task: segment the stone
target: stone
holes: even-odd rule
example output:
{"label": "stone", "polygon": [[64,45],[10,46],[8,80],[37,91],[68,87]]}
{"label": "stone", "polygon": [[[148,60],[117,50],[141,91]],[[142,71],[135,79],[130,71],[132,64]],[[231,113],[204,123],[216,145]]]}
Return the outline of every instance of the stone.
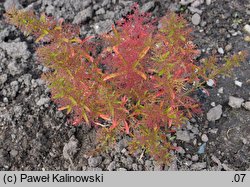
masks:
{"label": "stone", "polygon": [[151,10],[155,7],[155,2],[153,1],[149,1],[149,2],[144,4],[141,8],[141,12],[147,12]]}
{"label": "stone", "polygon": [[209,87],[213,87],[215,83],[213,79],[210,79],[206,82]]}
{"label": "stone", "polygon": [[197,155],[193,155],[191,159],[192,161],[197,162],[199,160],[199,156],[196,154]]}
{"label": "stone", "polygon": [[69,141],[68,144],[67,142],[63,148],[63,156],[64,158],[70,160],[71,162],[71,159],[77,151],[78,140],[73,136],[72,136]]}
{"label": "stone", "polygon": [[3,85],[7,80],[7,76],[8,78],[7,74],[1,74],[0,77],[0,85]]}
{"label": "stone", "polygon": [[248,101],[242,104],[242,105],[245,109],[250,111],[250,101]]}
{"label": "stone", "polygon": [[39,106],[42,106],[49,103],[50,99],[51,98],[43,98],[43,97],[39,99],[36,104]]}
{"label": "stone", "polygon": [[242,82],[241,82],[237,80],[234,81],[234,82],[236,86],[241,87],[242,87]]}
{"label": "stone", "polygon": [[26,42],[3,42],[1,43],[0,44],[0,48],[1,48],[6,51],[8,55],[15,59],[22,58],[26,60],[31,56],[31,54],[28,50],[28,46],[27,46]]}
{"label": "stone", "polygon": [[93,10],[92,7],[89,7],[85,9],[78,13],[75,17],[73,21],[73,24],[80,24],[86,21],[90,18],[91,18],[93,14]]}
{"label": "stone", "polygon": [[218,93],[223,94],[224,92],[224,88],[222,87],[218,89]]}
{"label": "stone", "polygon": [[207,114],[207,120],[210,121],[215,121],[220,119],[222,114],[222,105],[218,105],[214,107],[209,110]]}
{"label": "stone", "polygon": [[100,165],[102,161],[102,157],[100,156],[96,156],[98,157],[92,157],[88,159],[88,163],[90,167],[96,167]]}
{"label": "stone", "polygon": [[191,19],[193,24],[195,25],[199,25],[201,20],[201,18],[199,14],[197,13],[195,13],[192,17]]}
{"label": "stone", "polygon": [[191,166],[191,170],[193,170],[198,171],[203,169],[206,168],[206,162],[198,162],[200,163],[196,163]]}
{"label": "stone", "polygon": [[232,107],[233,108],[241,108],[241,106],[244,101],[244,99],[232,96],[229,96],[229,101],[228,105]]}
{"label": "stone", "polygon": [[19,0],[6,0],[4,4],[4,7],[6,11],[14,7],[14,8],[18,9],[22,9],[23,8],[21,4],[20,5]]}
{"label": "stone", "polygon": [[16,157],[18,155],[18,151],[14,150],[11,150],[10,153],[12,157]]}
{"label": "stone", "polygon": [[176,139],[179,140],[186,142],[190,142],[191,138],[189,132],[188,131],[184,131],[180,130],[176,132]]}
{"label": "stone", "polygon": [[250,35],[250,25],[246,24],[243,28],[243,29],[246,33]]}
{"label": "stone", "polygon": [[100,8],[102,9],[98,9],[96,12],[96,16],[97,15],[105,14],[105,9],[104,8]]}
{"label": "stone", "polygon": [[218,47],[218,51],[220,55],[221,53],[223,56],[224,53],[224,49],[220,47],[219,49]]}
{"label": "stone", "polygon": [[182,5],[187,5],[195,1],[196,0],[181,0],[179,3]]}
{"label": "stone", "polygon": [[208,142],[209,139],[208,138],[206,134],[202,134],[201,139],[203,142]]}
{"label": "stone", "polygon": [[197,7],[204,3],[204,0],[198,0],[194,1],[191,5],[191,6],[196,8]]}
{"label": "stone", "polygon": [[212,1],[213,0],[206,0],[206,5],[209,5],[207,6],[211,5]]}
{"label": "stone", "polygon": [[94,25],[94,29],[96,33],[97,34],[101,34],[109,32],[112,28],[113,22],[112,20],[108,19],[109,20],[101,21],[99,22]]}
{"label": "stone", "polygon": [[225,49],[227,52],[232,50],[233,47],[231,43],[227,45],[226,44]]}
{"label": "stone", "polygon": [[108,171],[112,171],[115,170],[116,166],[116,162],[114,161],[113,161],[108,165],[107,169]]}

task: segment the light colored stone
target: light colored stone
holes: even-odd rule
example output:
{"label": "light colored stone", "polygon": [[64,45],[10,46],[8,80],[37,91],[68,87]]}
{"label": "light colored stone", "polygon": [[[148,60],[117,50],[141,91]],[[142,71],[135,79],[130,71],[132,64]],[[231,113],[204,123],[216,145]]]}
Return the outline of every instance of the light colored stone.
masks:
{"label": "light colored stone", "polygon": [[228,105],[232,107],[233,108],[241,108],[241,106],[244,101],[244,99],[235,97],[233,96],[229,96],[229,101]]}
{"label": "light colored stone", "polygon": [[203,142],[207,142],[209,140],[206,134],[202,134],[201,138]]}
{"label": "light colored stone", "polygon": [[214,107],[209,110],[207,114],[207,120],[210,121],[215,121],[220,119],[222,114],[222,106],[220,105],[218,105]]}
{"label": "light colored stone", "polygon": [[180,130],[181,131],[177,131],[176,134],[176,139],[179,140],[186,142],[190,142],[191,138],[189,132]]}
{"label": "light colored stone", "polygon": [[236,86],[241,87],[242,87],[242,82],[241,82],[237,80],[234,81],[234,82]]}
{"label": "light colored stone", "polygon": [[215,83],[213,79],[210,79],[206,82],[209,87],[213,87]]}
{"label": "light colored stone", "polygon": [[242,104],[242,105],[245,109],[250,111],[250,101],[248,101]]}
{"label": "light colored stone", "polygon": [[219,49],[218,47],[218,52],[223,55],[224,53],[224,49],[220,47]]}
{"label": "light colored stone", "polygon": [[197,13],[195,13],[192,17],[192,23],[195,25],[199,25],[201,20],[201,18],[199,14]]}
{"label": "light colored stone", "polygon": [[213,0],[206,0],[206,5],[211,5],[212,1]]}
{"label": "light colored stone", "polygon": [[250,35],[250,25],[246,24],[243,29],[246,33]]}
{"label": "light colored stone", "polygon": [[179,3],[182,5],[187,5],[195,1],[196,0],[181,0]]}

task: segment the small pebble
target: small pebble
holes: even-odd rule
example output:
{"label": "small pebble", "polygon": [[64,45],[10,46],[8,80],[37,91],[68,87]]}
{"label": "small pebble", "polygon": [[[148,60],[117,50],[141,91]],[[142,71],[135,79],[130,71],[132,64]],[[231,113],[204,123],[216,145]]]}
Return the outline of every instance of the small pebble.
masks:
{"label": "small pebble", "polygon": [[227,52],[232,50],[233,46],[232,48],[232,44],[229,44],[225,46],[225,49]]}
{"label": "small pebble", "polygon": [[207,6],[211,5],[211,1],[213,0],[206,0],[206,5],[209,5]]}
{"label": "small pebble", "polygon": [[242,82],[235,80],[234,82],[236,86],[242,87]]}
{"label": "small pebble", "polygon": [[229,96],[229,101],[228,105],[232,107],[233,108],[241,108],[241,106],[244,101],[244,99],[232,96]]}
{"label": "small pebble", "polygon": [[244,39],[246,42],[250,42],[250,36],[245,36]]}
{"label": "small pebble", "polygon": [[246,24],[243,29],[246,33],[250,35],[250,25]]}
{"label": "small pebble", "polygon": [[215,102],[211,102],[210,106],[211,105],[213,107],[217,106],[216,105]]}
{"label": "small pebble", "polygon": [[208,138],[206,134],[203,134],[201,137],[201,138],[203,142],[207,142],[208,140]]}
{"label": "small pebble", "polygon": [[224,88],[222,87],[218,89],[218,93],[223,94],[224,92]]}
{"label": "small pebble", "polygon": [[218,48],[218,52],[223,55],[224,53],[224,52],[223,48],[219,47],[221,48]]}
{"label": "small pebble", "polygon": [[205,152],[206,144],[207,143],[204,143],[199,147],[198,154],[203,154]]}
{"label": "small pebble", "polygon": [[199,14],[197,13],[195,13],[192,17],[192,23],[195,25],[199,25],[201,20],[201,18]]}
{"label": "small pebble", "polygon": [[215,83],[214,80],[210,79],[206,82],[209,87],[213,87]]}
{"label": "small pebble", "polygon": [[242,105],[245,109],[250,111],[250,101],[248,101],[242,104]]}
{"label": "small pebble", "polygon": [[191,160],[195,162],[199,160],[199,156],[196,154],[197,155],[193,155],[191,159],[193,159]]}

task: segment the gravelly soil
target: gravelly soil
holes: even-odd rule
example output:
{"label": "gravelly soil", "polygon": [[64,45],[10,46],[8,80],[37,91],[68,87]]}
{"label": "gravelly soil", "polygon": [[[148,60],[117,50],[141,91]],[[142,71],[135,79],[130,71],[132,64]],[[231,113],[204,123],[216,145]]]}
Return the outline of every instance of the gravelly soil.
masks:
{"label": "gravelly soil", "polygon": [[[246,101],[250,99],[250,61],[249,57],[241,67],[234,69],[232,78],[218,77],[216,87],[208,88],[211,96],[199,98],[203,104],[204,115],[195,117],[182,129],[178,133],[175,142],[180,148],[178,152],[173,153],[175,159],[170,166],[159,165],[145,154],[140,160],[141,154],[130,156],[127,150],[127,137],[122,137],[113,150],[94,157],[88,157],[88,150],[92,148],[95,137],[95,130],[85,125],[75,127],[67,123],[67,116],[61,112],[56,110],[56,106],[50,101],[50,91],[39,76],[47,69],[36,62],[34,54],[34,43],[32,37],[25,38],[16,28],[5,23],[2,16],[9,2],[15,2],[18,7],[33,7],[37,13],[44,12],[57,18],[64,17],[67,21],[81,24],[81,34],[85,36],[108,31],[113,22],[128,12],[131,4],[138,1],[142,10],[151,12],[155,16],[161,16],[170,10],[175,11],[183,15],[194,28],[193,38],[198,47],[202,52],[199,60],[209,55],[213,54],[221,58],[235,53],[243,49],[250,53],[250,43],[243,39],[248,35],[243,30],[244,25],[250,24],[250,0],[212,0],[210,5],[209,1],[189,0],[194,3],[201,2],[195,9],[194,4],[180,5],[185,1],[173,0],[150,1],[144,0],[131,1],[113,0],[45,0],[41,1],[33,0],[9,0],[4,3],[0,0],[0,170],[136,170],[250,170],[250,112],[242,107],[235,109],[228,105],[229,96],[234,96],[242,98]],[[209,122],[206,118],[206,114],[214,105],[222,105],[223,116],[215,122]],[[200,17],[198,25],[192,25],[196,20],[191,19],[197,11]],[[235,79],[242,83],[241,87],[235,85]],[[77,16],[80,11],[85,11],[82,17]]]}

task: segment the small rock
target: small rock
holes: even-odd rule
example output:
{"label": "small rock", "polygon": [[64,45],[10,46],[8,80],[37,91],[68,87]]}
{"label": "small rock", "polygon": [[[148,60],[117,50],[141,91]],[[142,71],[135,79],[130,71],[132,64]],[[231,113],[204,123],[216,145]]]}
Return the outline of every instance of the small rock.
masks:
{"label": "small rock", "polygon": [[199,9],[194,7],[188,7],[188,8],[191,12],[191,13],[195,14],[194,13],[202,14],[202,10]]}
{"label": "small rock", "polygon": [[237,80],[234,81],[234,82],[236,86],[242,87],[242,82],[241,82]]}
{"label": "small rock", "polygon": [[149,1],[148,3],[144,4],[141,8],[141,12],[147,12],[154,9],[155,5],[155,2],[153,1]]}
{"label": "small rock", "polygon": [[211,5],[212,0],[206,0],[206,5],[209,5],[207,6]]}
{"label": "small rock", "polygon": [[3,100],[4,103],[8,103],[8,98],[6,97],[4,97]]}
{"label": "small rock", "polygon": [[193,170],[198,171],[203,169],[206,168],[206,162],[199,162],[201,163],[196,163],[191,166],[191,170]]}
{"label": "small rock", "polygon": [[210,79],[206,82],[209,87],[213,87],[215,83],[214,80]]}
{"label": "small rock", "polygon": [[145,170],[148,171],[153,171],[154,169],[154,168],[153,164],[151,160],[146,160],[145,163]]}
{"label": "small rock", "polygon": [[219,165],[221,165],[221,163],[219,159],[214,155],[212,155],[211,158],[213,161]]}
{"label": "small rock", "polygon": [[116,144],[115,149],[117,152],[121,152],[122,150],[128,146],[128,140],[124,138],[122,139]]}
{"label": "small rock", "polygon": [[248,101],[242,104],[242,105],[246,110],[250,110],[250,101]]}
{"label": "small rock", "polygon": [[135,163],[133,163],[132,166],[132,170],[134,171],[138,171],[138,165]]}
{"label": "small rock", "polygon": [[213,107],[217,106],[216,105],[216,103],[215,102],[211,102],[211,104],[209,104]]}
{"label": "small rock", "polygon": [[206,134],[202,134],[201,139],[203,142],[207,142],[208,140],[208,138]]}
{"label": "small rock", "polygon": [[204,0],[198,0],[194,1],[191,5],[191,6],[196,8],[197,7],[204,3]]}
{"label": "small rock", "polygon": [[206,143],[204,143],[199,147],[198,154],[204,154],[205,153]]}
{"label": "small rock", "polygon": [[222,87],[218,89],[218,93],[223,94],[224,92],[224,88]]}
{"label": "small rock", "polygon": [[199,25],[201,20],[201,18],[199,14],[197,13],[196,13],[192,16],[191,20],[192,18],[192,23],[195,25]]}
{"label": "small rock", "polygon": [[77,147],[78,141],[74,136],[72,136],[67,144],[66,143],[63,149],[63,157],[66,159],[71,160],[71,159],[77,151]]}
{"label": "small rock", "polygon": [[215,121],[220,119],[222,114],[222,106],[220,105],[216,105],[218,106],[214,107],[208,111],[207,116],[207,120],[210,121]]}
{"label": "small rock", "polygon": [[244,39],[246,42],[250,42],[250,36],[245,36]]}
{"label": "small rock", "polygon": [[232,50],[232,48],[233,48],[231,43],[225,46],[225,50],[228,52]]}
{"label": "small rock", "polygon": [[117,171],[127,171],[127,169],[125,168],[118,168]]}
{"label": "small rock", "polygon": [[170,168],[169,166],[168,171],[177,171],[178,169],[177,162],[177,158],[174,158],[172,162],[171,163]]}
{"label": "small rock", "polygon": [[18,75],[18,74],[22,73],[23,69],[21,68],[19,64],[16,63],[16,61],[13,61],[9,63],[8,66],[7,65],[9,71],[12,76]]}
{"label": "small rock", "polygon": [[113,22],[112,20],[108,19],[109,20],[101,21],[99,22],[94,25],[94,29],[96,33],[97,34],[101,34],[109,32],[112,28]]}
{"label": "small rock", "polygon": [[104,0],[102,4],[102,7],[104,7],[111,3],[111,0]]}
{"label": "small rock", "polygon": [[106,9],[102,8],[96,11],[96,15],[98,15],[105,14],[105,10]]}
{"label": "small rock", "polygon": [[191,138],[189,132],[180,130],[181,131],[177,131],[176,134],[176,139],[179,140],[186,142],[190,142]]}
{"label": "small rock", "polygon": [[220,47],[219,49],[218,47],[218,52],[223,55],[224,53],[224,49]]}
{"label": "small rock", "polygon": [[0,44],[0,48],[1,48],[6,51],[8,55],[15,59],[22,58],[26,60],[31,56],[31,54],[28,49],[27,43],[25,42],[1,42]]}
{"label": "small rock", "polygon": [[7,76],[8,78],[7,74],[4,74],[0,75],[0,85],[3,85],[7,80]]}
{"label": "small rock", "polygon": [[182,5],[187,5],[195,1],[196,0],[181,0],[179,3]]}
{"label": "small rock", "polygon": [[197,155],[193,155],[191,159],[191,160],[195,162],[199,160],[199,156],[196,154]]}
{"label": "small rock", "polygon": [[84,22],[90,18],[92,17],[93,11],[92,7],[88,7],[88,8],[83,10],[76,15],[73,21],[73,24],[80,24]]}
{"label": "small rock", "polygon": [[6,0],[4,4],[4,7],[6,11],[12,8],[18,9],[22,9],[23,8],[21,4],[20,4],[18,0]]}
{"label": "small rock", "polygon": [[50,99],[51,98],[40,98],[37,102],[36,104],[39,106],[42,106],[49,103]]}
{"label": "small rock", "polygon": [[116,166],[116,162],[114,161],[113,161],[108,165],[107,169],[108,171],[112,171],[115,170]]}
{"label": "small rock", "polygon": [[244,101],[244,99],[231,96],[229,96],[229,101],[228,105],[232,107],[233,108],[241,108],[241,106]]}
{"label": "small rock", "polygon": [[16,157],[18,155],[18,151],[14,150],[11,150],[10,153],[12,157]]}
{"label": "small rock", "polygon": [[88,159],[88,163],[90,167],[96,167],[100,165],[102,161],[102,157],[100,156],[96,156],[98,157],[92,157]]}
{"label": "small rock", "polygon": [[181,154],[185,154],[185,150],[181,147],[179,147],[181,146],[177,147],[177,152]]}
{"label": "small rock", "polygon": [[246,24],[243,29],[246,33],[250,35],[250,25]]}

